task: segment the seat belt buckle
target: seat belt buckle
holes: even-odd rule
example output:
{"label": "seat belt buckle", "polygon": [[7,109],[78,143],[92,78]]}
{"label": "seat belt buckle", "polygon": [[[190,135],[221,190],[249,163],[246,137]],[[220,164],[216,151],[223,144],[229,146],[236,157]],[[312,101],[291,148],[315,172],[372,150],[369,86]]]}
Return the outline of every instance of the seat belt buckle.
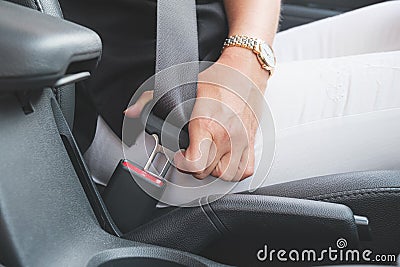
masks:
{"label": "seat belt buckle", "polygon": [[[121,160],[115,170],[109,182],[102,195],[103,199],[112,218],[122,233],[128,232],[145,223],[151,219],[157,208],[157,204],[161,199],[165,190],[167,185],[167,181],[164,176],[166,175],[171,165],[171,163],[165,153],[174,153],[164,148],[159,144],[159,140],[157,135],[153,134],[155,145],[144,167],[143,168],[133,162],[126,159]],[[162,167],[161,171],[157,171],[153,164],[158,154],[163,154],[166,158],[166,162]]]}
{"label": "seat belt buckle", "polygon": [[[144,167],[142,168],[138,165],[126,159],[121,161],[123,168],[130,173],[133,179],[142,190],[157,201],[161,199],[167,185],[167,181],[165,178],[165,176],[168,172],[172,164],[170,159],[174,157],[174,152],[167,149],[160,145],[158,135],[154,134],[152,136],[155,142],[155,144]],[[158,155],[163,155],[165,158],[165,162],[159,172],[153,163]]]}

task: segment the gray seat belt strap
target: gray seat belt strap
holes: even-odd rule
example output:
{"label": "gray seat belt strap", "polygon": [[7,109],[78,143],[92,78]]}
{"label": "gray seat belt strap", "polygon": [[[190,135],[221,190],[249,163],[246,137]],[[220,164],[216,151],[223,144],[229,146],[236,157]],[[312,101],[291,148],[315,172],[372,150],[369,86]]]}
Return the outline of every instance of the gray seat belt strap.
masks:
{"label": "gray seat belt strap", "polygon": [[173,109],[174,111],[170,116],[172,123],[178,126],[182,126],[189,121],[193,105],[193,101],[187,102],[187,105],[179,105],[185,102],[196,97],[197,85],[196,83],[187,84],[182,86],[176,87],[177,84],[185,83],[187,81],[197,81],[199,68],[197,63],[189,64],[185,64],[180,67],[175,67],[168,70],[162,74],[157,74],[161,71],[180,64],[190,62],[196,62],[199,60],[196,6],[196,0],[158,0],[157,11],[157,34],[156,57],[156,70],[154,96],[156,103],[152,113],[161,119],[165,119]]}

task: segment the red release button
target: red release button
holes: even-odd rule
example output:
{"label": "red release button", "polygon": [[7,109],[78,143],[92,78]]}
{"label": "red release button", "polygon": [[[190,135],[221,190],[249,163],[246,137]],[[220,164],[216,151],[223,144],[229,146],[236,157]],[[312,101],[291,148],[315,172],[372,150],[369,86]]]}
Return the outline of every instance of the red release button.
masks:
{"label": "red release button", "polygon": [[123,167],[124,166],[130,170],[133,171],[138,174],[152,182],[159,186],[163,186],[164,182],[156,177],[144,171],[127,161],[124,161],[123,163]]}

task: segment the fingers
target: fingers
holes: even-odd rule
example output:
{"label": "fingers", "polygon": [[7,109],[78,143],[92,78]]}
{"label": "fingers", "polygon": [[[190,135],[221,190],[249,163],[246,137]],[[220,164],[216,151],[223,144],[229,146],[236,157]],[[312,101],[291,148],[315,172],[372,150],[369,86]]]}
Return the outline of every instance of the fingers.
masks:
{"label": "fingers", "polygon": [[145,91],[139,98],[134,105],[133,105],[124,111],[124,113],[127,117],[132,118],[136,118],[140,117],[140,115],[145,105],[153,99],[153,91]]}
{"label": "fingers", "polygon": [[241,160],[239,166],[239,170],[236,177],[235,176],[235,180],[239,181],[247,178],[253,175],[255,170],[255,157],[254,144],[252,144],[243,152]]}
{"label": "fingers", "polygon": [[207,163],[206,169],[204,171],[197,173],[192,173],[192,175],[196,178],[201,180],[204,179],[210,175],[211,173],[215,168],[218,162],[223,155],[221,153],[217,148],[215,142],[212,142],[209,153]]}
{"label": "fingers", "polygon": [[189,135],[190,143],[188,148],[184,152],[180,152],[176,153],[174,160],[176,166],[180,171],[193,174],[198,174],[203,172],[207,167],[208,161],[208,157],[210,154],[212,143],[212,137],[208,131],[203,127],[201,125],[198,119],[192,120],[189,125]]}
{"label": "fingers", "polygon": [[209,176],[214,170],[217,166],[221,159],[224,155],[232,150],[232,146],[229,134],[227,130],[221,125],[217,122],[211,120],[207,120],[209,121],[207,130],[211,133],[213,140],[212,138],[212,143],[208,157],[207,166],[202,172],[198,173],[194,173],[193,176],[199,179],[203,179]]}
{"label": "fingers", "polygon": [[[203,179],[211,175],[226,181],[236,182],[246,178],[252,175],[254,171],[254,144],[250,144],[247,133],[247,128],[251,128],[252,123],[245,112],[237,114],[229,106],[218,104],[205,98],[207,100],[200,102],[197,100],[192,115],[192,119],[189,124],[189,134],[190,144],[186,151],[180,151],[175,154],[174,162],[176,167],[182,172],[189,173],[199,179]],[[124,112],[127,117],[134,118],[140,117],[142,111],[147,103],[153,99],[153,91],[145,91],[134,104]]]}
{"label": "fingers", "polygon": [[235,182],[236,180],[235,179],[239,170],[239,165],[241,157],[241,154],[238,154],[234,152],[229,152],[222,157],[217,166],[212,173],[212,175],[221,179],[225,181],[231,182]]}
{"label": "fingers", "polygon": [[211,174],[225,181],[232,182],[237,182],[249,177],[253,175],[254,171],[254,147],[249,146],[244,149],[245,150],[239,151],[234,149],[230,152],[224,155],[218,163],[216,167]]}
{"label": "fingers", "polygon": [[[175,157],[175,165],[180,171],[191,174],[198,179],[203,179],[211,175],[226,181],[237,182],[252,175],[254,167],[254,156],[250,153],[254,153],[254,148],[249,146],[249,142],[245,142],[241,140],[232,141],[226,130],[215,122],[210,122],[207,128],[200,118],[198,121],[194,120],[189,124],[190,141],[190,145],[186,151],[177,153]],[[211,131],[214,135],[210,134]]]}

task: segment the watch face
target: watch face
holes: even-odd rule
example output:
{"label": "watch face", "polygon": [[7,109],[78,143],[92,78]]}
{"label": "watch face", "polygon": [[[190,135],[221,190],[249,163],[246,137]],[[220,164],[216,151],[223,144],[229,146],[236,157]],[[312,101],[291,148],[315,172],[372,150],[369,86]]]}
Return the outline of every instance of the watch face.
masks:
{"label": "watch face", "polygon": [[263,61],[270,67],[274,68],[276,63],[275,61],[274,54],[271,48],[266,43],[262,43],[264,44],[261,44],[261,51],[260,55]]}

